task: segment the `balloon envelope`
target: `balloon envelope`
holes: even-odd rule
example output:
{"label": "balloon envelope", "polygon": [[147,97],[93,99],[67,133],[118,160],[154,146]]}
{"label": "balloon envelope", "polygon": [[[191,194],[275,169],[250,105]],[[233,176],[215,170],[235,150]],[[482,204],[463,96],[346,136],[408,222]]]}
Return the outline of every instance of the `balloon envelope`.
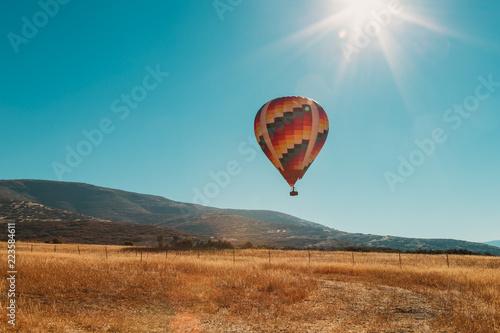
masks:
{"label": "balloon envelope", "polygon": [[292,188],[297,180],[302,178],[322,148],[327,138],[329,127],[328,117],[322,107],[315,101],[306,97],[294,96],[275,98],[263,105],[257,113],[254,123],[254,128],[257,141],[265,154]]}

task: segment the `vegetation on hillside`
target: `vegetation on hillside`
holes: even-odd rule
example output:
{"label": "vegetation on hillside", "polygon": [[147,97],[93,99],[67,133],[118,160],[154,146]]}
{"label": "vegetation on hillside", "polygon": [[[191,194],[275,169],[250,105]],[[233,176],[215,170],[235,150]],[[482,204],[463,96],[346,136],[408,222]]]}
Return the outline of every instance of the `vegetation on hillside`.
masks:
{"label": "vegetation on hillside", "polygon": [[33,221],[31,222],[20,222],[16,223],[16,239],[27,242],[43,242],[50,241],[55,238],[64,243],[98,244],[117,245],[124,245],[127,241],[132,242],[136,245],[146,245],[153,246],[157,245],[157,236],[162,233],[168,241],[175,235],[182,235],[183,237],[195,239],[195,241],[209,238],[194,235],[163,227],[130,223],[87,221]]}
{"label": "vegetation on hillside", "polygon": [[81,220],[96,221],[107,221],[102,219],[91,216],[88,216],[76,213],[42,205],[38,203],[16,200],[4,197],[0,197],[0,219],[6,222],[25,221],[31,222],[32,221],[68,220],[77,221]]}

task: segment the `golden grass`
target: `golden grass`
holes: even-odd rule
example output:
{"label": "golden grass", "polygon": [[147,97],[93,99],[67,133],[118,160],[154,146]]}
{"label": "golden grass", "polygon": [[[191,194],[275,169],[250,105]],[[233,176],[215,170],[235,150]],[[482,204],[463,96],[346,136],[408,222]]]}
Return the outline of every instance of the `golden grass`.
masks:
{"label": "golden grass", "polygon": [[[281,330],[285,332],[500,332],[500,257],[449,256],[450,268],[444,255],[401,255],[401,267],[398,254],[354,253],[354,265],[351,253],[310,251],[311,260],[307,251],[271,251],[271,262],[268,250],[236,250],[233,263],[233,251],[201,251],[179,252],[149,253],[147,259],[133,252],[123,252],[120,246],[56,245],[40,244],[31,245],[18,243],[16,250],[18,276],[16,289],[17,307],[16,331],[23,332],[275,332]],[[0,306],[2,314],[6,313],[7,280],[3,278],[0,282]],[[1,243],[1,269],[7,273],[7,258],[6,243]],[[0,321],[2,330],[9,327],[6,316],[2,315]]]}

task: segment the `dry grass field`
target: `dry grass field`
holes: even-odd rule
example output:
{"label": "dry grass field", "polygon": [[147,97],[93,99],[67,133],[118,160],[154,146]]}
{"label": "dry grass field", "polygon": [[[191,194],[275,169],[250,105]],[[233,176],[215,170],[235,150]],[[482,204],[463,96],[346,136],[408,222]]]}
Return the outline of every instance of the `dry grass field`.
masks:
{"label": "dry grass field", "polygon": [[[79,245],[57,245],[37,244],[31,249],[31,244],[16,243],[16,268],[18,272],[16,284],[17,315],[15,330],[19,332],[500,332],[500,257],[449,256],[449,266],[445,255],[402,255],[400,264],[398,254],[354,253],[342,252],[313,252],[301,251],[273,251],[261,250],[245,250],[229,251],[182,252],[150,253],[141,260],[140,254],[120,251],[123,247]],[[0,281],[1,330],[9,331],[6,305],[8,286],[6,278]],[[0,267],[7,276],[7,243],[0,243],[2,249]]]}

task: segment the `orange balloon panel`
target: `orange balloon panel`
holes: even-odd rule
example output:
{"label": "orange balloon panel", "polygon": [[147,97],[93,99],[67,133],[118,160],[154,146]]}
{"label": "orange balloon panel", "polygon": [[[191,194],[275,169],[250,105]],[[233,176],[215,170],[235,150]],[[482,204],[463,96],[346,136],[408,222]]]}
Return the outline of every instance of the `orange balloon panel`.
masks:
{"label": "orange balloon panel", "polygon": [[255,117],[254,128],[257,141],[265,154],[286,180],[290,186],[294,186],[297,180],[301,179],[316,157],[326,141],[329,127],[328,117],[322,107],[315,101],[306,97],[291,96],[274,99],[262,106]]}

